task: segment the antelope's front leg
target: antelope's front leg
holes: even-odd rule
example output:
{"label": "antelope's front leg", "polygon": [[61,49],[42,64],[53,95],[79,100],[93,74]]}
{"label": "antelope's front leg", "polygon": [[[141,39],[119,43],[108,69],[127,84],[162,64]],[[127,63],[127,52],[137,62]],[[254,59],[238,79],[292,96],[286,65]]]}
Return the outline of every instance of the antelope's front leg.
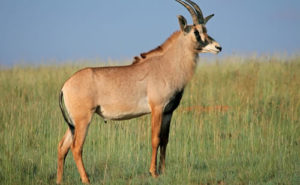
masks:
{"label": "antelope's front leg", "polygon": [[152,136],[152,155],[150,169],[149,171],[153,178],[154,176],[154,178],[158,177],[157,168],[156,170],[157,158],[157,154],[158,148],[160,144],[160,134],[162,119],[162,108],[160,108],[154,107],[156,108],[152,108],[151,126]]}
{"label": "antelope's front leg", "polygon": [[165,169],[165,164],[166,152],[168,141],[170,126],[171,119],[172,117],[172,113],[168,113],[163,115],[161,128],[160,135],[160,154],[159,169],[159,173],[164,173]]}

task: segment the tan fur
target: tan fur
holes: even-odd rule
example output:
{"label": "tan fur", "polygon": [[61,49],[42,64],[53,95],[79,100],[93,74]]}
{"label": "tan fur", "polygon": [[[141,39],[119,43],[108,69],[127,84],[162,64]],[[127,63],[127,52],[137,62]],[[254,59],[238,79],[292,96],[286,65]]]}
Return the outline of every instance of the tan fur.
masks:
{"label": "tan fur", "polygon": [[[194,31],[186,32],[182,30],[172,34],[166,42],[155,49],[141,55],[141,57],[135,57],[135,61],[133,65],[125,66],[109,67],[86,68],[77,72],[66,81],[62,88],[64,103],[67,111],[75,127],[74,134],[68,129],[65,135],[59,143],[58,150],[58,158],[57,183],[60,183],[62,179],[64,160],[70,148],[71,150],[83,183],[89,183],[82,159],[82,150],[89,124],[94,113],[96,113],[105,119],[118,120],[131,119],[142,115],[151,113],[152,153],[150,168],[150,172],[153,177],[159,176],[156,168],[158,147],[160,150],[160,158],[159,169],[162,173],[165,168],[165,163],[166,149],[168,141],[169,127],[173,111],[176,109],[177,105],[173,105],[175,96],[180,101],[182,93],[179,97],[177,92],[183,92],[183,90],[192,77],[194,73],[199,52],[203,52],[197,48],[197,41],[193,32]],[[214,40],[210,47],[219,46]],[[198,29],[197,26],[191,25],[191,29]],[[218,52],[214,48],[211,52]]]}

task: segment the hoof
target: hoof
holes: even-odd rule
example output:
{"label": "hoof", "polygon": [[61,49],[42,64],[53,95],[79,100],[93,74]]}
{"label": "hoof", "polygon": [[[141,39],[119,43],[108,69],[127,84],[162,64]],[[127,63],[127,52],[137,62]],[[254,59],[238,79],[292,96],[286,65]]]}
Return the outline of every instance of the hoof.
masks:
{"label": "hoof", "polygon": [[89,185],[91,183],[88,181],[82,181],[83,184],[88,184]]}
{"label": "hoof", "polygon": [[57,178],[56,183],[57,184],[61,184],[61,180],[62,182],[61,178]]}
{"label": "hoof", "polygon": [[154,178],[158,178],[159,175],[158,174],[155,170],[155,172],[150,172],[152,171],[149,172],[152,177]]}
{"label": "hoof", "polygon": [[165,169],[166,168],[162,167],[161,168],[160,167],[158,171],[160,175],[165,173]]}
{"label": "hoof", "polygon": [[90,184],[90,183],[89,179],[84,179],[80,181],[84,184]]}

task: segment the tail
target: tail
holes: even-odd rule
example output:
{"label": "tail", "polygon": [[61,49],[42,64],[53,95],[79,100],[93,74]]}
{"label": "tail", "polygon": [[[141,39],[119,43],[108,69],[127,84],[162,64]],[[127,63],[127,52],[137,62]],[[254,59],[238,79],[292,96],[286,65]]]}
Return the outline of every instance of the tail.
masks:
{"label": "tail", "polygon": [[68,119],[68,117],[65,111],[63,105],[63,101],[62,103],[63,99],[63,93],[61,90],[59,98],[59,104],[62,114],[64,118],[64,119],[68,125],[72,134],[73,135],[74,135],[74,131],[75,129],[74,125],[70,119]]}

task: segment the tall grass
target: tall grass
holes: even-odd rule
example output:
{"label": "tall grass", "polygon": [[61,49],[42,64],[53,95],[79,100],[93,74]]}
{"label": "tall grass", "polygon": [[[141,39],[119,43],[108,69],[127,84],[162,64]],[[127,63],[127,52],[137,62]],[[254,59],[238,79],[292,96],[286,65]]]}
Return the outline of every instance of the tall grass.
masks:
{"label": "tall grass", "polygon": [[[270,57],[266,58],[250,58],[242,60],[228,57],[209,63],[200,63],[192,82],[187,87],[180,106],[175,112],[171,125],[170,136],[167,152],[167,164],[166,173],[157,179],[152,179],[148,174],[151,153],[150,126],[150,116],[120,122],[109,121],[106,125],[97,115],[93,118],[84,148],[84,161],[92,184],[296,184],[300,184],[300,58],[283,59]],[[32,67],[28,66],[0,69],[0,184],[55,184],[56,168],[57,144],[68,127],[64,122],[58,107],[58,94],[63,83],[67,78],[83,65],[57,65]],[[64,178],[64,184],[81,184],[77,170],[71,152],[66,159]],[[226,110],[214,109],[219,106],[227,106]]]}

